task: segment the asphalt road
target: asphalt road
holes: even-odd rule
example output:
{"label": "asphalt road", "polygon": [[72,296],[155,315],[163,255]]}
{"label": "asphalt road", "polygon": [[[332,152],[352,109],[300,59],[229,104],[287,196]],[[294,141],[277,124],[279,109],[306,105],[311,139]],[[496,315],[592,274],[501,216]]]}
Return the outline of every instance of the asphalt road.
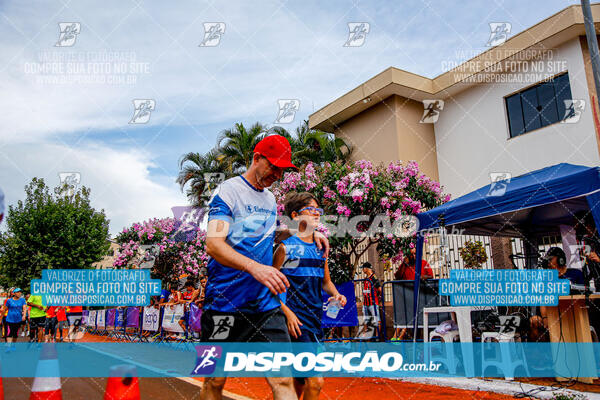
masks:
{"label": "asphalt road", "polygon": [[[188,382],[174,377],[158,377],[154,378],[139,378],[139,387],[142,400],[161,399],[159,400],[199,399],[201,390],[199,381],[187,378]],[[107,371],[111,366],[123,364],[129,360],[136,358],[132,348],[132,354],[122,350],[119,355],[106,352],[98,353],[88,348],[84,342],[71,348],[63,346],[58,349],[60,356],[60,369],[74,371],[72,366],[82,362],[89,362],[93,359],[94,367],[101,371]],[[103,399],[108,378],[80,377],[62,377],[61,382],[62,396],[64,400],[78,399],[87,400]],[[29,398],[34,378],[11,377],[2,379],[5,400],[20,400]],[[13,376],[18,369],[14,369],[19,363],[26,362],[23,352],[28,350],[21,346],[16,352],[7,354],[1,353],[2,363],[2,370],[5,375],[10,375],[11,365],[13,366]],[[163,349],[158,348],[151,352],[159,354],[156,360],[148,360],[150,365],[153,364],[166,369],[166,365],[161,365],[160,354]],[[147,370],[143,371],[145,365],[140,363],[137,367],[138,374],[146,376],[151,375]],[[226,393],[224,399],[232,399]],[[37,365],[27,365],[33,369]],[[129,346],[124,349],[129,350]]]}
{"label": "asphalt road", "polygon": [[[140,378],[139,383],[141,399],[155,400],[175,400],[200,399],[200,388],[191,384],[175,378]],[[107,378],[61,378],[63,400],[103,400],[105,391]],[[4,378],[3,381],[5,400],[29,399],[33,378]]]}

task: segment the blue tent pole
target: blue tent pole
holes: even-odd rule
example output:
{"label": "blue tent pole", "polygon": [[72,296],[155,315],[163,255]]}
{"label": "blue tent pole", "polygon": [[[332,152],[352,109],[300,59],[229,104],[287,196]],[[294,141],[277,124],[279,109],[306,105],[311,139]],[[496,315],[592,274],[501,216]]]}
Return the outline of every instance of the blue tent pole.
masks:
{"label": "blue tent pole", "polygon": [[[600,231],[600,192],[595,192],[585,197],[590,209],[591,214],[593,218],[594,223],[596,227],[597,231]],[[589,266],[587,262],[584,265],[583,271],[586,291],[586,293],[588,288],[590,279],[590,275]],[[586,297],[586,303],[587,301],[587,295]]]}
{"label": "blue tent pole", "polygon": [[413,341],[416,341],[418,330],[418,317],[419,303],[418,305],[420,284],[421,267],[423,255],[423,251],[424,237],[421,233],[417,233],[415,268],[414,295],[414,302],[413,319],[414,323],[413,334]]}

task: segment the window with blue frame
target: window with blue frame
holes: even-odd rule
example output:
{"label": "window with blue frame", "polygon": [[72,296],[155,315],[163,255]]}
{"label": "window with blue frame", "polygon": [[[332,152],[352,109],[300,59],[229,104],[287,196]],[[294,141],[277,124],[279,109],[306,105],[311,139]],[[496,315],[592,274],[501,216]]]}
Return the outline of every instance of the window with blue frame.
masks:
{"label": "window with blue frame", "polygon": [[555,77],[551,80],[545,81],[505,98],[507,114],[509,123],[510,137],[515,137],[527,132],[559,122],[566,117],[566,109],[565,100],[571,100],[572,98],[569,81],[568,72]]}

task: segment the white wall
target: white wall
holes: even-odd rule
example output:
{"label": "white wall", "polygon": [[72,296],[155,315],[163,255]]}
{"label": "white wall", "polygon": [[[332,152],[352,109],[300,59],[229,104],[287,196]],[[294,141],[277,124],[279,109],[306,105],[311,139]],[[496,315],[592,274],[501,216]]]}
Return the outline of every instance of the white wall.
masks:
{"label": "white wall", "polygon": [[[533,81],[518,83],[483,83],[468,89],[451,98],[445,99],[445,106],[435,126],[435,131],[440,182],[454,198],[490,183],[489,172],[510,172],[513,176],[562,162],[591,166],[600,166],[600,161],[589,98],[580,43],[578,37],[565,43],[553,51],[553,66],[560,65],[560,60],[565,60],[573,98],[586,100],[586,108],[577,124],[555,124],[509,139],[509,128],[504,101],[504,97],[532,85]],[[558,70],[547,75],[556,75]]]}

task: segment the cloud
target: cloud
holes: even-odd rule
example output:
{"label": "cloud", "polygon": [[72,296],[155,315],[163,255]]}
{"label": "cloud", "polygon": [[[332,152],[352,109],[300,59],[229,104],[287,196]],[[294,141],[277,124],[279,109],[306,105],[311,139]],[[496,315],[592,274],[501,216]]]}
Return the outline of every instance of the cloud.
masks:
{"label": "cloud", "polygon": [[[524,15],[517,10],[530,7],[513,2],[500,2],[484,8],[477,1],[463,6],[471,10],[467,14],[454,4],[391,3],[384,7],[362,2],[309,2],[302,6],[274,1],[257,3],[239,2],[218,3],[185,1],[177,4],[109,1],[101,9],[91,2],[49,3],[31,10],[16,2],[4,4],[2,12],[6,22],[2,30],[4,39],[0,48],[7,59],[0,69],[3,95],[0,99],[0,123],[5,127],[2,141],[29,142],[57,135],[92,130],[126,129],[133,112],[132,99],[155,98],[158,106],[150,121],[153,126],[210,124],[249,120],[272,123],[277,115],[277,98],[294,98],[302,100],[297,123],[320,107],[390,66],[394,66],[431,77],[441,72],[443,61],[456,60],[456,49],[481,51],[489,33],[488,22],[495,19],[510,20],[515,34],[565,6],[558,1],[547,5],[547,11],[537,9]],[[364,45],[356,48],[342,47],[348,35],[347,22],[367,21],[371,28]],[[198,47],[204,35],[203,22],[225,22],[225,32],[218,47]],[[80,22],[81,30],[73,47],[55,47],[59,34],[58,22]],[[64,78],[75,83],[57,83],[46,79]],[[105,58],[106,53],[117,57]],[[49,69],[40,73],[40,67]]]}
{"label": "cloud", "polygon": [[[24,187],[34,177],[42,177],[51,189],[59,184],[59,172],[79,172],[81,176],[81,184],[91,189],[91,204],[96,209],[104,209],[110,221],[110,230],[113,235],[132,223],[152,218],[168,217],[172,216],[171,207],[187,203],[185,196],[179,189],[170,176],[150,176],[149,170],[153,167],[152,154],[134,149],[115,150],[99,144],[88,144],[84,147],[68,146],[50,143],[41,143],[34,146],[23,144],[8,145],[4,150],[4,156],[0,158],[0,180],[6,195],[6,203],[13,204],[24,198]],[[9,158],[8,154],[19,155],[14,158]]]}
{"label": "cloud", "polygon": [[[187,203],[174,182],[178,157],[190,151],[204,151],[214,143],[218,132],[238,122],[272,124],[277,115],[277,99],[300,99],[300,108],[293,123],[285,126],[291,130],[310,114],[392,65],[431,78],[442,71],[443,62],[461,59],[460,50],[480,50],[487,39],[490,21],[511,21],[515,34],[567,6],[563,1],[551,0],[540,5],[515,1],[449,3],[412,1],[383,3],[309,0],[301,3],[272,1],[250,2],[210,2],[182,1],[177,3],[106,0],[100,8],[95,1],[42,2],[33,7],[20,2],[5,2],[0,5],[0,16],[3,20],[0,71],[0,183],[5,191],[7,205],[23,197],[23,187],[33,176],[41,176],[56,185],[59,171],[80,171],[84,185],[92,187],[93,206],[107,210],[113,233],[134,221],[170,215],[170,207]],[[198,47],[204,35],[203,22],[225,22],[226,30],[219,47]],[[348,22],[368,22],[372,25],[363,47],[342,47],[348,36]],[[147,125],[132,125],[133,99],[155,99],[156,106]],[[60,22],[79,22],[82,28],[73,47],[56,47]]]}
{"label": "cloud", "polygon": [[[52,136],[91,130],[127,129],[133,110],[131,101],[136,98],[155,98],[158,106],[150,121],[150,125],[192,125],[245,120],[273,122],[277,114],[277,98],[296,98],[302,100],[297,123],[334,98],[388,67],[408,58],[403,55],[427,43],[427,37],[414,37],[408,49],[399,48],[390,27],[372,22],[372,30],[362,48],[343,48],[348,32],[347,22],[357,19],[372,20],[373,9],[357,11],[348,6],[326,7],[323,13],[311,13],[307,20],[306,10],[278,2],[219,4],[185,2],[175,7],[164,4],[112,2],[110,7],[99,9],[88,4],[71,2],[66,9],[52,5],[32,13],[18,5],[6,4],[3,13],[10,22],[4,29],[8,37],[7,60],[0,72],[4,87],[0,105],[5,112],[0,114],[0,123],[7,128],[1,139],[6,142],[32,142]],[[219,46],[211,48],[197,47],[204,35],[203,21],[222,21],[226,23],[226,31]],[[58,25],[60,21],[79,22],[82,28],[73,47],[54,47],[59,35]],[[114,62],[104,62],[103,53],[118,54]],[[106,81],[132,77],[131,83],[101,83]],[[127,73],[115,72],[115,64],[125,63]]]}

